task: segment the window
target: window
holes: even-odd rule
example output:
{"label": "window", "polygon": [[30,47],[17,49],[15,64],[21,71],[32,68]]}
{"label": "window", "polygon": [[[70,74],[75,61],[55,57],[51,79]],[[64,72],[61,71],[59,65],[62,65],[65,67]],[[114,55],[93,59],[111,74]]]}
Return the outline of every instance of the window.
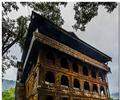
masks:
{"label": "window", "polygon": [[46,58],[54,63],[55,63],[55,58],[53,53],[52,52],[48,52],[46,55]]}
{"label": "window", "polygon": [[62,58],[61,61],[61,67],[68,69],[68,62],[66,58]]}
{"label": "window", "polygon": [[52,83],[55,83],[55,78],[53,72],[47,71],[47,72],[45,76],[45,81]]}
{"label": "window", "polygon": [[63,75],[62,74],[61,81],[61,85],[69,86],[69,84],[67,76]]}
{"label": "window", "polygon": [[79,72],[78,66],[77,63],[73,63],[72,66],[74,72]]}
{"label": "window", "polygon": [[46,100],[53,100],[53,97],[52,96],[48,96],[47,95]]}
{"label": "window", "polygon": [[76,88],[80,88],[80,84],[78,79],[74,79],[74,87]]}
{"label": "window", "polygon": [[93,92],[98,92],[98,88],[96,84],[93,84]]}
{"label": "window", "polygon": [[96,79],[96,70],[92,69],[91,72],[91,76]]}
{"label": "window", "polygon": [[67,99],[69,98],[66,97],[62,98],[62,100],[69,100]]}
{"label": "window", "polygon": [[105,91],[103,86],[101,86],[100,89],[100,94],[101,96],[105,95]]}
{"label": "window", "polygon": [[87,67],[83,67],[83,75],[89,76],[88,75],[88,68]]}
{"label": "window", "polygon": [[106,79],[105,78],[102,72],[99,72],[98,76],[102,81]]}
{"label": "window", "polygon": [[88,90],[89,91],[90,90],[89,85],[88,81],[87,83],[86,81],[84,84],[84,90]]}

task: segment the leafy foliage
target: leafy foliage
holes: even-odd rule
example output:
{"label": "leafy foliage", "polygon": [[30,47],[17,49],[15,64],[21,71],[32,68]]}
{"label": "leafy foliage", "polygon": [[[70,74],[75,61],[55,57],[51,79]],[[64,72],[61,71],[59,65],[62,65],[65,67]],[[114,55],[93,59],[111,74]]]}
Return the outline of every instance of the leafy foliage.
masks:
{"label": "leafy foliage", "polygon": [[[2,68],[2,72],[5,73],[5,70],[11,67],[12,66],[16,66],[16,62],[15,61],[17,58],[14,56],[16,55],[10,54],[10,49],[14,44],[19,43],[19,44],[22,49],[24,48],[25,34],[26,36],[27,27],[28,27],[27,25],[29,20],[29,16],[27,17],[21,16],[16,19],[9,19],[11,18],[7,15],[10,13],[14,10],[14,11],[18,11],[19,9],[19,8],[16,2],[3,2],[2,5],[3,8],[2,13],[2,61],[3,59]],[[20,3],[24,6],[28,6],[35,10],[36,11],[40,12],[43,16],[47,17],[48,19],[52,21],[56,24],[60,26],[64,23],[64,22],[60,13],[60,6],[64,5],[65,7],[66,3],[60,3],[62,2],[54,3],[44,3],[40,2],[42,3],[28,2],[22,2]]]}
{"label": "leafy foliage", "polygon": [[6,91],[2,92],[2,100],[15,100],[15,88],[11,88],[8,90],[4,90]]}
{"label": "leafy foliage", "polygon": [[98,10],[99,6],[104,6],[108,13],[110,13],[116,8],[117,4],[118,3],[112,2],[77,2],[74,6],[75,14],[74,18],[76,21],[76,22],[73,26],[74,29],[76,30],[80,29],[81,31],[85,31],[85,25],[89,22],[90,22],[92,18],[98,15]]}
{"label": "leafy foliage", "polygon": [[17,58],[13,55],[10,55],[10,51],[9,50],[10,48],[13,44],[13,42],[16,36],[15,29],[16,29],[15,24],[15,20],[10,19],[7,15],[13,10],[17,11],[19,9],[17,5],[16,6],[16,2],[4,2],[6,3],[2,3],[3,10],[2,11],[2,62],[3,60],[2,65],[2,72],[4,73],[6,69],[7,69],[11,66],[14,66],[15,64],[14,60],[12,60]]}
{"label": "leafy foliage", "polygon": [[60,6],[64,6],[65,7],[67,3],[65,2],[22,2],[20,3],[24,6],[28,6],[34,10],[39,12],[40,14],[48,19],[59,26],[63,25],[64,21],[61,15],[60,8]]}
{"label": "leafy foliage", "polygon": [[[2,22],[2,61],[3,59],[2,68],[2,72],[4,73],[6,69],[10,68],[10,66],[16,66],[16,64],[15,60],[17,59],[16,56],[10,53],[10,49],[13,45],[17,43],[22,44],[23,44],[24,40],[23,39],[24,34],[26,33],[27,27],[27,17],[20,16],[17,20],[16,18],[16,21],[11,19],[8,17],[6,16],[8,15],[3,15]],[[20,45],[21,47],[23,46],[21,45]]]}
{"label": "leafy foliage", "polygon": [[5,2],[3,3],[2,4],[3,9],[2,13],[3,15],[7,15],[8,13],[12,11],[12,9],[17,11],[19,8],[16,3],[17,2]]}
{"label": "leafy foliage", "polygon": [[110,100],[114,100],[111,96]]}

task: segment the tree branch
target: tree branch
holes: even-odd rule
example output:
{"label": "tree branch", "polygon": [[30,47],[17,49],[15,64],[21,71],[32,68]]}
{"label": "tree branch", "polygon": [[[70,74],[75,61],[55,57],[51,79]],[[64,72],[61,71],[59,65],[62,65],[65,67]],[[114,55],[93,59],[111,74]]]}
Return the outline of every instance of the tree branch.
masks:
{"label": "tree branch", "polygon": [[13,42],[4,48],[4,50],[2,50],[2,56],[6,53],[8,49],[12,47],[15,43],[19,41],[20,37],[17,37]]}
{"label": "tree branch", "polygon": [[2,41],[2,50],[4,50],[5,46],[8,41],[10,37],[10,35],[9,33],[6,37],[6,39]]}

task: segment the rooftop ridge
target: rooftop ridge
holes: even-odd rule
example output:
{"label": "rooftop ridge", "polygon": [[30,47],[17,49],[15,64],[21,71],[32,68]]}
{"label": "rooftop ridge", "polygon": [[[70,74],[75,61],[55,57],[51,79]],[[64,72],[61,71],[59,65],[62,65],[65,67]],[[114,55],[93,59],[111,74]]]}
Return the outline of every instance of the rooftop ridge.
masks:
{"label": "rooftop ridge", "polygon": [[[92,46],[82,40],[77,36],[76,35],[74,32],[69,32],[65,30],[65,29],[60,27],[54,23],[52,22],[48,19],[41,15],[36,12],[32,11],[33,14],[37,14],[39,16],[43,18],[51,24],[55,26],[57,29],[61,31],[65,34],[79,42],[81,42],[85,45],[93,50],[97,51],[98,53],[110,59],[108,60],[111,61],[113,59],[107,55],[94,47],[95,46]],[[74,36],[71,36],[70,33],[73,33]],[[76,36],[76,37],[75,38],[75,36]]]}

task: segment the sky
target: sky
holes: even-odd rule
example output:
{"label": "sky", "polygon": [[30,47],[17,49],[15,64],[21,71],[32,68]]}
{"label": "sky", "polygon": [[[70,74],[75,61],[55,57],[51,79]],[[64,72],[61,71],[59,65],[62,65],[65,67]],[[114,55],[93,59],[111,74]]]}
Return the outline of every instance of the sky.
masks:
{"label": "sky", "polygon": [[[99,50],[108,55],[111,57],[112,57],[112,62],[109,62],[108,66],[111,68],[112,73],[108,74],[108,78],[110,91],[112,93],[118,92],[118,8],[117,8],[110,14],[106,12],[106,8],[105,10],[103,6],[99,7],[98,16],[94,17],[86,26],[86,30],[85,32],[79,31],[75,32],[77,31],[73,30],[72,26],[75,22],[74,17],[74,12],[73,7],[74,3],[73,2],[69,3],[68,4],[66,7],[67,8],[61,7],[61,13],[63,18],[65,22],[63,26],[61,27],[68,31],[72,31],[81,39]],[[12,18],[16,18],[21,15],[26,16],[31,15],[31,9],[27,8],[29,7],[24,7],[24,9],[21,5],[20,8],[18,12],[13,12],[10,14],[8,15]],[[17,69],[12,67],[13,68],[11,68],[7,70],[5,75],[4,76],[5,79],[14,80],[16,80],[16,77]],[[16,55],[18,57],[18,61],[20,61],[21,57],[21,50],[18,45],[16,45],[11,48],[12,53]]]}

